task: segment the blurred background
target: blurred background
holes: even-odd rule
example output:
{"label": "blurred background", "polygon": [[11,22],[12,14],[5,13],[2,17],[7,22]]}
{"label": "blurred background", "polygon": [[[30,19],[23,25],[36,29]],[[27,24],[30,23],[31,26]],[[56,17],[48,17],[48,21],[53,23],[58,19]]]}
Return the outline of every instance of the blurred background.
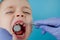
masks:
{"label": "blurred background", "polygon": [[[29,2],[31,6],[32,11],[33,21],[46,19],[49,18],[56,18],[54,17],[59,18],[60,18],[60,0],[29,0]],[[33,26],[31,35],[30,36],[28,40],[56,40],[56,38],[49,33],[46,33],[44,36],[41,32],[42,30],[41,29],[37,29]]]}

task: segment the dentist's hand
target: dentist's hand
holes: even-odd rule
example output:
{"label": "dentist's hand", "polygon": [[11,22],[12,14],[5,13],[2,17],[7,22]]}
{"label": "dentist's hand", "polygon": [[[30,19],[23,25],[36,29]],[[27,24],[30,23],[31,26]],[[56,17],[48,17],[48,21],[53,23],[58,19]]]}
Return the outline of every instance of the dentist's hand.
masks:
{"label": "dentist's hand", "polygon": [[35,21],[34,24],[37,28],[42,28],[42,30],[43,34],[47,32],[51,33],[53,35],[58,39],[56,40],[60,40],[60,19],[58,18],[50,18],[52,19],[43,20]]}
{"label": "dentist's hand", "polygon": [[2,28],[0,28],[0,40],[12,40],[12,35],[6,30]]}

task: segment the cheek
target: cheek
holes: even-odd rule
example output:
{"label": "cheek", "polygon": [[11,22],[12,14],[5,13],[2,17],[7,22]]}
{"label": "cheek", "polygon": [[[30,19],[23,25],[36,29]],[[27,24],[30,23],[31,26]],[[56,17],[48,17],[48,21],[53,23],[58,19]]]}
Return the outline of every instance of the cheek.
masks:
{"label": "cheek", "polygon": [[0,18],[0,25],[4,26],[8,26],[8,28],[12,19],[12,16],[5,13],[5,11],[1,11]]}
{"label": "cheek", "polygon": [[29,37],[31,32],[32,32],[32,25],[27,25],[26,30],[26,38],[28,38]]}
{"label": "cheek", "polygon": [[10,31],[10,27],[11,21],[12,18],[8,16],[2,15],[0,17],[0,26],[3,28],[8,29],[6,30]]}
{"label": "cheek", "polygon": [[27,27],[26,28],[26,37],[28,38],[32,30],[32,24],[31,26],[32,22],[32,16],[26,16]]}
{"label": "cheek", "polygon": [[1,15],[1,20],[0,18],[1,22],[6,23],[8,22],[9,24],[9,18],[4,16],[2,17]]}
{"label": "cheek", "polygon": [[30,15],[31,16],[26,16],[26,22],[29,24],[33,23],[32,22],[32,16]]}

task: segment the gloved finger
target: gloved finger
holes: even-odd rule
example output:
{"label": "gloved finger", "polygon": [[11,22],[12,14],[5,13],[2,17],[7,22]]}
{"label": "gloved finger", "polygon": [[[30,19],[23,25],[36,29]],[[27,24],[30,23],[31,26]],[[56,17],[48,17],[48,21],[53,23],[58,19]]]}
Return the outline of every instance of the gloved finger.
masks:
{"label": "gloved finger", "polygon": [[6,30],[2,28],[0,28],[0,40],[12,40],[12,35]]}
{"label": "gloved finger", "polygon": [[43,25],[46,26],[52,27],[56,28],[60,26],[60,21],[59,23],[60,19],[56,18],[50,18],[52,19],[43,20],[35,21],[34,24],[35,26],[39,27]]}
{"label": "gloved finger", "polygon": [[42,27],[42,31],[43,33],[41,34],[45,34],[47,32],[51,34],[55,37],[56,37],[57,40],[60,40],[60,27],[56,28],[54,28],[46,26],[42,26],[41,29]]}

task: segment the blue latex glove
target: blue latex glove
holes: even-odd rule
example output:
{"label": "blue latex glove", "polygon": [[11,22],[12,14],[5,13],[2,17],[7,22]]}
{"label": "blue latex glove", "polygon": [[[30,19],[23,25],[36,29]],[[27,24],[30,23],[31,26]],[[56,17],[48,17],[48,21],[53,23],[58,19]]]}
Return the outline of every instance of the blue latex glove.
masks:
{"label": "blue latex glove", "polygon": [[2,28],[0,28],[0,40],[12,40],[12,35],[6,30]]}
{"label": "blue latex glove", "polygon": [[60,19],[58,18],[53,18],[44,20],[35,21],[34,24],[37,28],[42,28],[42,33],[45,34],[47,32],[51,33],[51,34],[57,38],[57,40],[60,40]]}

